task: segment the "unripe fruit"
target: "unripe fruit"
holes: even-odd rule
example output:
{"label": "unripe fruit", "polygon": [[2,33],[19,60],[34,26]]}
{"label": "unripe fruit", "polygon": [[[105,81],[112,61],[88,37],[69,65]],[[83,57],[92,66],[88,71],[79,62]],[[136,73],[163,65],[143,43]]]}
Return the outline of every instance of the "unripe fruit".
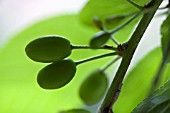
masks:
{"label": "unripe fruit", "polygon": [[71,54],[71,49],[70,42],[66,39],[62,37],[58,36],[47,36],[43,37],[36,39],[32,41],[26,46],[25,50],[28,57],[33,60],[39,62],[45,62],[43,63],[53,62],[61,60],[65,58]]}
{"label": "unripe fruit", "polygon": [[103,30],[103,26],[102,21],[98,18],[100,17],[94,17],[93,20],[94,25],[98,28],[98,29]]}
{"label": "unripe fruit", "polygon": [[104,72],[103,72],[99,70],[95,70],[97,71],[92,72],[83,82],[81,85],[79,92],[79,94],[81,98],[87,105],[91,105],[95,104],[100,101],[103,97],[107,89],[108,85],[108,80]]}
{"label": "unripe fruit", "polygon": [[62,113],[90,113],[90,112],[84,109],[73,109],[71,110],[59,112]]}
{"label": "unripe fruit", "polygon": [[111,36],[111,34],[107,32],[105,32],[101,31],[103,32],[99,32],[91,39],[90,44],[90,46],[95,49],[96,49],[102,46],[108,41]]}
{"label": "unripe fruit", "polygon": [[105,19],[107,20],[105,20],[107,24],[109,24],[113,25],[119,23],[128,16],[126,15],[113,15],[107,18]]}
{"label": "unripe fruit", "polygon": [[60,88],[64,86],[71,81],[74,76],[76,72],[76,67],[75,63],[71,60],[70,59],[66,59],[64,60],[60,60],[62,61],[55,62],[49,65],[48,65],[41,70],[40,70],[38,74],[37,81],[40,86],[41,87],[45,89],[56,89]]}

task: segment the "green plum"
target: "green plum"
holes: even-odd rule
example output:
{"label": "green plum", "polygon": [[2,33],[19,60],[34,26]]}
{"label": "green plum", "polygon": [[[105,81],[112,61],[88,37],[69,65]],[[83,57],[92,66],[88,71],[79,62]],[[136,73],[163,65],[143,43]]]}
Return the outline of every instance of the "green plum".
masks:
{"label": "green plum", "polygon": [[90,42],[90,46],[95,49],[96,49],[104,45],[109,39],[111,37],[111,33],[103,31],[102,32],[98,32],[91,40]]}
{"label": "green plum", "polygon": [[53,62],[61,60],[65,58],[71,54],[71,47],[70,42],[66,39],[60,36],[43,36],[45,37],[38,38],[32,41],[26,46],[25,50],[28,57],[33,60],[38,62],[42,62],[46,63]]}
{"label": "green plum", "polygon": [[95,104],[100,101],[103,97],[107,89],[108,85],[108,80],[105,73],[99,70],[96,70],[90,74],[83,82],[80,87],[79,93],[80,97],[84,102],[85,103],[88,105],[92,105]]}
{"label": "green plum", "polygon": [[65,59],[57,62],[51,63],[53,64],[48,65],[41,70],[39,72],[37,77],[37,81],[40,87],[44,88],[45,89],[56,89],[60,88],[64,86],[71,81],[74,76],[76,72],[76,66],[74,62],[72,60],[68,59]]}

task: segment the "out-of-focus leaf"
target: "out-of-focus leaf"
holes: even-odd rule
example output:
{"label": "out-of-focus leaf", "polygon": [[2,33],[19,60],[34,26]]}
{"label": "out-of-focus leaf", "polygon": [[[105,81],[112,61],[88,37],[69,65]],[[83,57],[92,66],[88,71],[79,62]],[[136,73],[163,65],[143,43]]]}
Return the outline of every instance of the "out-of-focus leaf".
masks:
{"label": "out-of-focus leaf", "polygon": [[170,81],[168,81],[165,85],[155,92],[153,92],[155,93],[147,98],[134,109],[132,113],[169,113],[169,111],[168,111],[170,108]]}
{"label": "out-of-focus leaf", "polygon": [[131,16],[135,14],[136,13],[128,13],[126,14],[112,15],[109,17],[105,19],[106,24],[105,22],[106,26],[108,24],[112,25],[110,26],[113,27],[117,25],[119,23],[125,20],[126,18]]}
{"label": "out-of-focus leaf", "polygon": [[[26,29],[17,35],[12,38],[9,42],[0,52],[1,65],[0,66],[0,76],[1,80],[0,85],[0,113],[55,113],[62,110],[67,109],[84,106],[78,96],[78,89],[80,84],[85,76],[87,72],[89,72],[93,70],[91,67],[95,66],[98,67],[102,66],[106,62],[108,61],[108,58],[92,62],[93,63],[88,63],[83,66],[78,67],[78,70],[76,75],[70,83],[66,86],[58,90],[48,91],[50,90],[44,90],[38,86],[36,80],[38,72],[45,65],[41,63],[34,62],[27,57],[24,51],[26,45],[32,40],[41,36],[52,35],[58,35],[66,37],[70,40],[72,44],[80,44],[78,45],[88,44],[89,38],[96,32],[91,29],[87,27],[80,24],[76,15],[60,16],[45,20],[34,25]],[[81,59],[90,55],[93,55],[100,52],[90,51],[87,50],[82,52],[83,51],[76,50],[78,51],[73,51],[72,56],[73,59]]]}
{"label": "out-of-focus leaf", "polygon": [[169,14],[166,19],[163,23],[161,27],[161,32],[162,38],[161,42],[162,40],[162,46],[163,56],[163,60],[167,61],[165,62],[170,62],[170,14]]}
{"label": "out-of-focus leaf", "polygon": [[[92,24],[92,22],[93,18],[97,16],[98,17],[103,20],[104,19],[108,17],[113,15],[113,14],[117,15],[115,14],[123,14],[138,11],[138,9],[136,8],[131,4],[127,1],[125,0],[89,0],[85,6],[80,13],[80,16],[81,20],[87,24]],[[142,5],[147,4],[150,0],[131,0],[140,5]]]}
{"label": "out-of-focus leaf", "polygon": [[62,111],[59,113],[90,113],[90,112],[84,109],[71,109],[73,110]]}
{"label": "out-of-focus leaf", "polygon": [[[129,113],[141,102],[147,97],[151,84],[157,69],[162,57],[161,54],[161,50],[159,47],[151,52],[138,63],[136,65],[129,73],[126,78],[123,84],[121,92],[119,97],[113,109],[115,113]],[[162,78],[160,86],[164,84],[170,77],[170,65],[167,65],[167,66],[164,73],[163,74],[163,78]]]}
{"label": "out-of-focus leaf", "polygon": [[[82,21],[86,24],[91,26],[95,26],[92,21],[94,17],[98,17],[103,21],[105,26],[109,29],[112,29],[124,22],[129,18],[123,18],[115,19],[111,20],[113,21],[105,22],[106,18],[107,18],[119,15],[126,15],[133,12],[140,11],[131,4],[128,1],[124,0],[89,0],[85,6],[80,13],[80,17],[81,21]],[[124,30],[117,34],[124,34],[124,37],[121,38],[126,39],[129,35],[132,30],[134,25],[137,21],[136,21],[131,24],[127,26],[125,32]],[[134,2],[142,6],[148,3],[151,0],[131,0]],[[120,37],[119,35],[118,37]]]}

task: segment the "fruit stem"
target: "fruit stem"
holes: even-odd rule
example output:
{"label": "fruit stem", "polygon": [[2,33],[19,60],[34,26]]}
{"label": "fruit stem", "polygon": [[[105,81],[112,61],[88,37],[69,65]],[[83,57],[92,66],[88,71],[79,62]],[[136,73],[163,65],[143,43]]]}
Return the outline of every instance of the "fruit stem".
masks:
{"label": "fruit stem", "polygon": [[93,22],[97,29],[98,28],[100,30],[104,30],[104,27],[102,22],[99,18],[99,16],[98,18],[97,16],[93,18]]}
{"label": "fruit stem", "polygon": [[119,55],[118,57],[117,57],[104,66],[104,67],[100,70],[104,72],[106,70],[113,64],[121,58]]}
{"label": "fruit stem", "polygon": [[119,43],[116,39],[111,37],[111,40],[117,45],[119,45]]}
{"label": "fruit stem", "polygon": [[132,18],[131,18],[127,21],[116,28],[112,31],[109,33],[113,34],[121,29],[127,25],[135,19],[144,12],[142,11],[137,12]]}
{"label": "fruit stem", "polygon": [[124,14],[118,15],[113,15],[105,19],[107,20],[104,20],[108,23],[109,23],[113,20],[117,18],[122,18],[120,19],[132,16],[138,12],[133,12],[131,13]]}
{"label": "fruit stem", "polygon": [[106,57],[111,56],[117,55],[117,52],[112,52],[108,53],[96,56],[85,59],[78,61],[75,62],[76,66],[80,64],[81,64],[94,60]]}
{"label": "fruit stem", "polygon": [[[95,49],[89,46],[83,46],[75,45],[77,46],[73,45],[70,47],[74,50],[75,49]],[[117,51],[117,48],[112,46],[109,46],[105,45],[105,46],[97,48],[97,49],[101,49],[110,50]]]}
{"label": "fruit stem", "polygon": [[141,10],[145,7],[143,7],[135,3],[130,0],[127,0],[128,2],[137,8],[137,9]]}

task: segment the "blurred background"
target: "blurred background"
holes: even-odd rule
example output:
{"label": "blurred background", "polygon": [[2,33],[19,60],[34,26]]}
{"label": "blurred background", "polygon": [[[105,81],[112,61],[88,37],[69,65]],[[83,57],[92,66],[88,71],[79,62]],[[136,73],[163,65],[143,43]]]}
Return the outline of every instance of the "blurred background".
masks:
{"label": "blurred background", "polygon": [[1,47],[9,38],[21,30],[25,28],[38,21],[43,20],[50,17],[61,14],[74,13],[78,13],[87,1],[85,0],[61,0],[63,1],[57,0],[49,0],[51,1],[43,0],[11,0],[1,0],[0,3],[0,16],[1,14],[0,23],[1,27],[0,28],[1,33],[0,34],[0,43]]}
{"label": "blurred background", "polygon": [[[56,113],[61,110],[66,109],[70,109],[78,106],[80,107],[86,107],[92,110],[93,112],[93,108],[91,107],[84,106],[80,99],[77,96],[77,86],[81,81],[77,82],[79,83],[72,82],[72,84],[60,90],[50,91],[43,90],[39,88],[35,81],[36,80],[35,73],[45,65],[34,63],[30,61],[26,57],[24,53],[24,48],[27,43],[33,39],[26,39],[26,31],[19,33],[24,29],[30,27],[37,22],[56,17],[58,15],[72,14],[76,14],[80,11],[87,1],[88,0],[49,0],[51,1],[43,0],[0,0],[0,49],[1,47],[0,56],[1,60],[0,69],[0,74],[1,78],[0,87],[1,92],[0,95],[0,113]],[[159,30],[161,23],[161,21],[165,18],[163,17],[157,17],[152,21],[139,46],[132,62],[131,68],[137,63],[143,56],[154,48],[160,46],[160,34]],[[54,34],[56,29],[58,30],[59,34],[66,34],[62,32],[61,23],[60,27],[53,30],[43,33],[46,34],[50,33]],[[83,29],[79,30],[82,31],[89,36],[91,36],[87,34],[93,34],[93,32],[88,32]],[[71,16],[69,21],[64,23],[71,24],[71,19],[75,17]],[[77,81],[81,77],[73,79],[73,81]],[[77,43],[76,38],[72,42]],[[85,73],[78,71],[80,75]],[[61,21],[62,17],[57,20],[57,21]],[[67,26],[71,31],[71,26]],[[83,67],[80,67],[80,70],[83,70]],[[90,67],[87,67],[88,70],[91,70]],[[36,30],[32,33],[36,34]],[[23,52],[22,55],[18,51]],[[105,62],[105,59],[100,63]],[[155,29],[149,29],[153,27]],[[37,37],[42,34],[38,34]],[[79,53],[77,56],[81,56]],[[63,98],[63,95],[67,95]],[[76,35],[70,34],[74,36]]]}

